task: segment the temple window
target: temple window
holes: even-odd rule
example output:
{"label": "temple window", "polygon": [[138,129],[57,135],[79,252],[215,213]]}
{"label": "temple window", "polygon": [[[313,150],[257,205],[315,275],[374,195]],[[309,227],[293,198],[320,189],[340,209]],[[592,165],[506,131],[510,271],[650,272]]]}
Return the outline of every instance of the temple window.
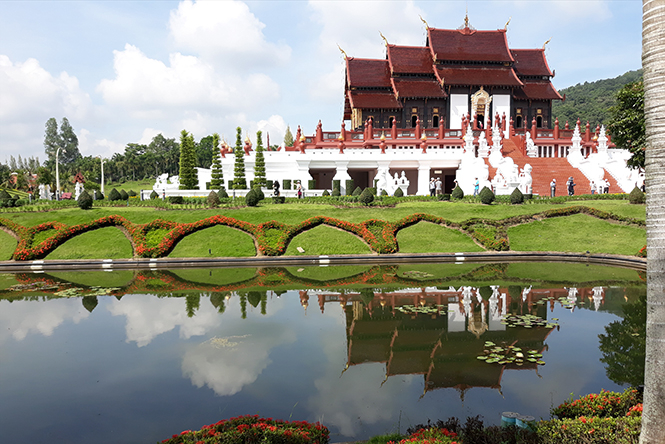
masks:
{"label": "temple window", "polygon": [[432,127],[438,127],[439,125],[439,116],[435,114],[432,118]]}
{"label": "temple window", "polygon": [[415,128],[417,124],[418,117],[415,113],[411,118],[411,125],[414,129]]}
{"label": "temple window", "polygon": [[395,122],[395,118],[394,116],[390,116],[388,120],[388,127],[392,127],[394,120]]}

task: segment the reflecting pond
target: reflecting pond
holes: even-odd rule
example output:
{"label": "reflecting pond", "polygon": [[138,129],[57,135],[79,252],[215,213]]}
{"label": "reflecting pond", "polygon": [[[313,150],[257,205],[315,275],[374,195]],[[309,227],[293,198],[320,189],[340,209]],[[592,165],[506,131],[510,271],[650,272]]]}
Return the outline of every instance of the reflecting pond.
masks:
{"label": "reflecting pond", "polygon": [[238,415],[255,414],[284,419],[320,421],[331,429],[331,442],[358,440],[436,419],[482,415],[488,423],[498,423],[503,410],[547,418],[551,407],[570,397],[606,389],[621,390],[623,384],[640,382],[644,337],[641,305],[647,292],[644,273],[628,269],[565,263],[460,264],[365,266],[160,270],[0,274],[0,427],[4,442],[57,443],[153,443],[177,433]]}

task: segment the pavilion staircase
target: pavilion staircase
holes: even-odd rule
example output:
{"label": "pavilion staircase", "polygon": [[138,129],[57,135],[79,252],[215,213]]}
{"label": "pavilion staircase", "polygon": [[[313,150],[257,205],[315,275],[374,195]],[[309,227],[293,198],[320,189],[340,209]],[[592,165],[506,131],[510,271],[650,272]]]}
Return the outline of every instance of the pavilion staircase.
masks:
{"label": "pavilion staircase", "polygon": [[[575,194],[590,194],[590,182],[586,177],[579,169],[572,167],[566,157],[552,157],[548,158],[540,157],[530,157],[526,156],[516,143],[519,139],[514,140],[508,139],[503,139],[503,155],[511,157],[520,170],[528,163],[533,167],[532,174],[532,180],[533,194],[544,196],[550,196],[550,182],[554,177],[556,180],[556,196],[566,196],[568,193],[566,185],[568,178],[572,176],[575,184]],[[610,192],[618,190],[618,186],[615,180],[606,172],[606,178],[609,178],[610,184]],[[492,172],[490,168],[490,176],[493,177]]]}

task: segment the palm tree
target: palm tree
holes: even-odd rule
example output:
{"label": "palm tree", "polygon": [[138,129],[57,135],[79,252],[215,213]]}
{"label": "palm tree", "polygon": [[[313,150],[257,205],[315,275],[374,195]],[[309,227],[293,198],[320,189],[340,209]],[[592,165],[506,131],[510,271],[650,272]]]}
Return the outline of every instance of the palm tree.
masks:
{"label": "palm tree", "polygon": [[665,443],[665,360],[665,120],[663,116],[665,112],[665,0],[643,0],[643,49],[642,58],[644,74],[646,132],[647,138],[646,163],[647,217],[647,319],[644,406],[640,443]]}

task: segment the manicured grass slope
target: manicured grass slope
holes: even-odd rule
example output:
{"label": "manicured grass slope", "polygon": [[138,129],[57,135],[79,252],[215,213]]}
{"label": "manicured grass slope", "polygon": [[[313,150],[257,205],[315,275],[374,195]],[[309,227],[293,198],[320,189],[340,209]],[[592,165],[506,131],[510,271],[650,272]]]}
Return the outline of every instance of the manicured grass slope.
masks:
{"label": "manicured grass slope", "polygon": [[17,246],[17,242],[15,238],[9,234],[4,231],[0,230],[0,260],[10,260]]}
{"label": "manicured grass slope", "polygon": [[184,238],[177,244],[169,255],[169,257],[250,257],[256,255],[256,249],[252,238],[248,234],[230,227],[222,226],[215,226],[194,233]]}
{"label": "manicured grass slope", "polygon": [[[338,229],[324,225],[320,225],[294,237],[288,246],[285,255],[290,256],[319,255],[356,254],[372,254],[371,250],[364,242],[354,235]],[[302,254],[297,250],[298,246],[305,250]]]}
{"label": "manicured grass slope", "polygon": [[45,258],[50,260],[59,259],[108,259],[131,258],[132,254],[131,243],[120,230],[114,227],[107,227],[79,235],[69,240],[57,248]]}
{"label": "manicured grass slope", "polygon": [[400,253],[451,252],[472,252],[483,251],[483,248],[474,243],[470,237],[458,231],[428,222],[420,222],[412,226],[401,230],[397,233],[397,239]]}
{"label": "manicured grass slope", "polygon": [[645,230],[640,228],[615,224],[581,214],[571,215],[572,216],[554,218],[529,223],[509,228],[508,233],[511,250],[518,251],[548,251],[601,253],[633,255],[646,244]]}

